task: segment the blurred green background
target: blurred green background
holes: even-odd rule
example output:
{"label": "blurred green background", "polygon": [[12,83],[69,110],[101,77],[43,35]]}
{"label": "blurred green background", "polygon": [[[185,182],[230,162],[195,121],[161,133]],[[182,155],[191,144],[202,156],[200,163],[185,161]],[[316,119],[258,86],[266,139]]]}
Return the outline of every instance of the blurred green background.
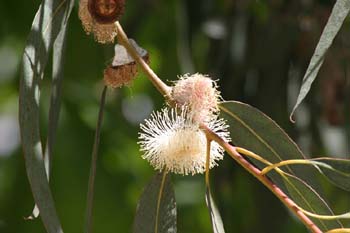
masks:
{"label": "blurred green background", "polygon": [[[259,108],[282,126],[300,146],[307,155],[350,158],[350,79],[348,75],[350,58],[350,24],[346,22],[329,52],[312,91],[296,113],[297,124],[289,123],[289,114],[292,106],[295,102],[301,80],[334,2],[326,0],[253,0],[208,0],[198,1],[170,0],[166,1],[150,0],[139,0],[126,2],[126,12],[121,22],[128,35],[150,52],[151,66],[163,80],[172,81],[180,74],[198,72],[208,74],[219,82],[224,100],[239,100]],[[83,232],[87,185],[94,132],[102,89],[103,70],[113,57],[113,45],[98,45],[91,36],[86,36],[79,21],[76,6],[70,17],[60,120],[54,154],[51,186],[59,216],[66,232]],[[94,217],[94,232],[131,232],[136,205],[143,188],[155,172],[146,161],[141,159],[137,141],[139,124],[154,109],[160,109],[165,103],[143,74],[140,74],[132,86],[108,91],[97,170]],[[0,233],[40,233],[45,231],[40,219],[25,221],[22,217],[29,216],[33,206],[33,200],[26,175],[18,128],[18,90],[20,74],[20,61],[30,27],[40,0],[2,1],[0,3]],[[226,232],[282,232],[308,232],[283,206],[272,194],[227,156],[212,172],[213,193],[222,215]],[[200,175],[184,177],[173,175],[178,206],[178,232],[212,232],[204,198],[204,177]],[[350,195],[324,182],[326,196],[336,213],[350,211]],[[46,138],[51,72],[49,66],[42,84],[42,139]]]}

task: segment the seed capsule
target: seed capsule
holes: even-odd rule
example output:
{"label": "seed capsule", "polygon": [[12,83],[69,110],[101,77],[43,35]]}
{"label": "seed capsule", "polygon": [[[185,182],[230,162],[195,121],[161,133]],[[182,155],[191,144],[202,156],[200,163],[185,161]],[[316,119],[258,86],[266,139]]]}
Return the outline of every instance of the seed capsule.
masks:
{"label": "seed capsule", "polygon": [[88,0],[88,9],[91,15],[98,23],[103,24],[109,24],[113,23],[119,19],[120,17],[124,12],[125,0]]}
{"label": "seed capsule", "polygon": [[135,62],[117,67],[109,66],[104,70],[104,81],[105,85],[109,87],[114,88],[120,87],[124,85],[130,85],[135,78],[137,74],[137,67]]}

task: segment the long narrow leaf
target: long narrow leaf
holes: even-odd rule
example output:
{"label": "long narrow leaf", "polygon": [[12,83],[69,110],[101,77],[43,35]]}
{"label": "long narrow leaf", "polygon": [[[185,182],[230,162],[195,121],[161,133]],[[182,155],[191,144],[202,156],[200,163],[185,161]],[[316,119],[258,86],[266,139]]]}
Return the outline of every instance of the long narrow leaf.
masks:
{"label": "long narrow leaf", "polygon": [[[271,163],[277,163],[285,160],[298,159],[306,159],[298,147],[278,125],[270,118],[258,110],[246,104],[233,101],[223,102],[220,106],[221,112],[221,116],[226,119],[229,126],[232,142],[237,146],[245,148],[259,155],[263,158]],[[285,182],[281,176],[273,172],[267,174],[275,184],[279,186],[282,190],[290,195],[292,199],[303,199],[303,202],[300,202],[301,207],[307,209],[315,206],[322,211],[323,214],[332,215],[332,211],[322,197],[322,193],[318,183],[315,177],[318,172],[316,168],[312,167],[307,168],[298,166],[286,166],[285,171],[298,178],[317,192],[317,195],[310,195],[310,191],[304,187],[290,183]],[[321,220],[322,224],[316,224],[324,230],[342,226],[338,221],[329,221],[324,223]],[[266,165],[253,160],[253,162],[258,168],[263,169]]]}
{"label": "long narrow leaf", "polygon": [[[328,206],[320,203],[325,203],[322,197],[309,185],[304,181],[296,176],[292,175],[284,176],[285,183],[290,195],[292,196],[297,205],[310,212],[320,215],[333,215]],[[336,220],[337,221],[331,220],[333,221],[326,220],[314,219],[314,222],[318,225],[320,229],[324,230],[324,231],[333,229],[341,226],[340,222]]]}
{"label": "long narrow leaf", "polygon": [[[51,92],[51,96],[49,113],[48,128],[48,132],[46,144],[45,148],[44,161],[47,177],[49,181],[50,178],[51,169],[52,163],[52,155],[53,145],[54,145],[60,110],[61,94],[61,89],[63,77],[64,57],[66,45],[66,33],[67,29],[66,23],[62,25],[62,29],[58,35],[54,43],[53,48],[53,64]],[[31,218],[37,218],[40,212],[36,204],[32,212]],[[74,3],[73,0],[70,4],[69,12],[72,8]]]}
{"label": "long narrow leaf", "polygon": [[42,144],[40,138],[39,110],[40,100],[40,82],[43,76],[47,62],[49,53],[55,40],[60,32],[65,29],[72,7],[74,1],[64,0],[44,0],[35,16],[25,49],[22,61],[23,68],[20,83],[19,110],[19,118],[21,137],[25,159],[25,163],[28,177],[35,201],[41,213],[42,219],[47,232],[58,233],[63,232],[60,222],[58,218],[50,189],[48,183],[43,156]]}
{"label": "long narrow leaf", "polygon": [[298,96],[297,101],[292,111],[291,115],[291,119],[296,109],[307,95],[317,75],[319,70],[323,63],[325,55],[327,51],[330,47],[334,39],[341,27],[346,17],[349,13],[350,9],[350,0],[337,0],[334,6],[331,14],[326,25],[322,34],[315,50],[303,79],[302,85]]}
{"label": "long narrow leaf", "polygon": [[133,229],[133,233],[177,233],[177,218],[175,196],[172,184],[169,175],[164,172],[155,175],[146,187],[143,192],[139,201],[137,208]]}

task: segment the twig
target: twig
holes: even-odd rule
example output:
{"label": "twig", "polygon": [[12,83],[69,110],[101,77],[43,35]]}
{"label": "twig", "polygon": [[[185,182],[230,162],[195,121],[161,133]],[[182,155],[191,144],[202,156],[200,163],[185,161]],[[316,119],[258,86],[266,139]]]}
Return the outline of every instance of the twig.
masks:
{"label": "twig", "polygon": [[170,87],[165,84],[154,72],[137,52],[133,46],[130,43],[122,27],[119,23],[118,20],[115,24],[117,28],[118,32],[117,34],[118,42],[125,47],[128,52],[132,57],[140,66],[145,73],[149,76],[149,79],[160,93],[168,100],[171,100],[171,96],[170,94],[171,90]]}
{"label": "twig", "polygon": [[[205,125],[201,125],[201,127],[205,132],[208,138],[216,142],[226,150],[233,159],[237,162],[245,169],[255,177],[269,189],[273,193],[279,198],[281,202],[285,204],[290,210],[294,212],[299,219],[303,222],[306,227],[310,229],[314,233],[322,233],[322,231],[315,225],[311,219],[307,217],[287,195],[275,184],[265,176],[262,175],[260,170],[258,169],[250,163],[235,150],[235,147],[226,142],[220,137],[212,131]],[[118,21],[116,25],[118,29],[118,41],[126,48],[129,53],[134,59],[141,67],[149,79],[163,96],[168,100],[171,100],[170,92],[170,88],[157,76],[144,60],[140,57],[135,49],[130,44],[127,37]]]}
{"label": "twig", "polygon": [[286,207],[295,213],[296,215],[304,224],[306,226],[314,233],[322,233],[322,231],[315,225],[311,219],[307,217],[289,197],[275,184],[265,176],[261,174],[261,171],[250,163],[236,151],[235,147],[226,142],[220,137],[205,126],[202,126],[206,133],[207,137],[215,141],[226,150],[231,157],[250,173],[255,177],[280,199],[280,201],[286,205]]}
{"label": "twig", "polygon": [[96,173],[96,166],[98,154],[98,149],[100,141],[100,135],[101,127],[103,119],[103,111],[105,103],[105,99],[107,90],[107,86],[105,86],[102,93],[98,118],[95,135],[93,147],[91,163],[89,181],[88,185],[87,204],[86,217],[85,228],[85,232],[87,233],[91,233],[92,231],[92,216],[93,206],[94,192],[94,188]]}

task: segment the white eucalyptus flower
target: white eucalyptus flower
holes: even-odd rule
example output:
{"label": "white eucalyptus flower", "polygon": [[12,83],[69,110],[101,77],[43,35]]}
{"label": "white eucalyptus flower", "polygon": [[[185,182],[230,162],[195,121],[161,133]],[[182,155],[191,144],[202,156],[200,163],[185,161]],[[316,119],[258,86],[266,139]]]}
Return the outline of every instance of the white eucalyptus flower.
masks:
{"label": "white eucalyptus flower", "polygon": [[[205,133],[199,128],[199,124],[192,121],[192,114],[184,108],[179,114],[173,109],[164,108],[161,112],[153,112],[150,119],[146,120],[145,124],[141,124],[141,133],[139,133],[139,138],[140,150],[144,153],[142,157],[150,162],[151,165],[157,170],[161,170],[165,169],[171,172],[186,175],[191,174],[202,173],[205,171],[206,159],[206,147],[207,141]],[[227,130],[228,127],[222,119],[212,119],[207,125],[212,131],[216,133],[225,140],[229,142],[229,133]],[[210,168],[217,166],[217,161],[222,159],[224,150],[215,142],[211,142],[210,163]]]}

